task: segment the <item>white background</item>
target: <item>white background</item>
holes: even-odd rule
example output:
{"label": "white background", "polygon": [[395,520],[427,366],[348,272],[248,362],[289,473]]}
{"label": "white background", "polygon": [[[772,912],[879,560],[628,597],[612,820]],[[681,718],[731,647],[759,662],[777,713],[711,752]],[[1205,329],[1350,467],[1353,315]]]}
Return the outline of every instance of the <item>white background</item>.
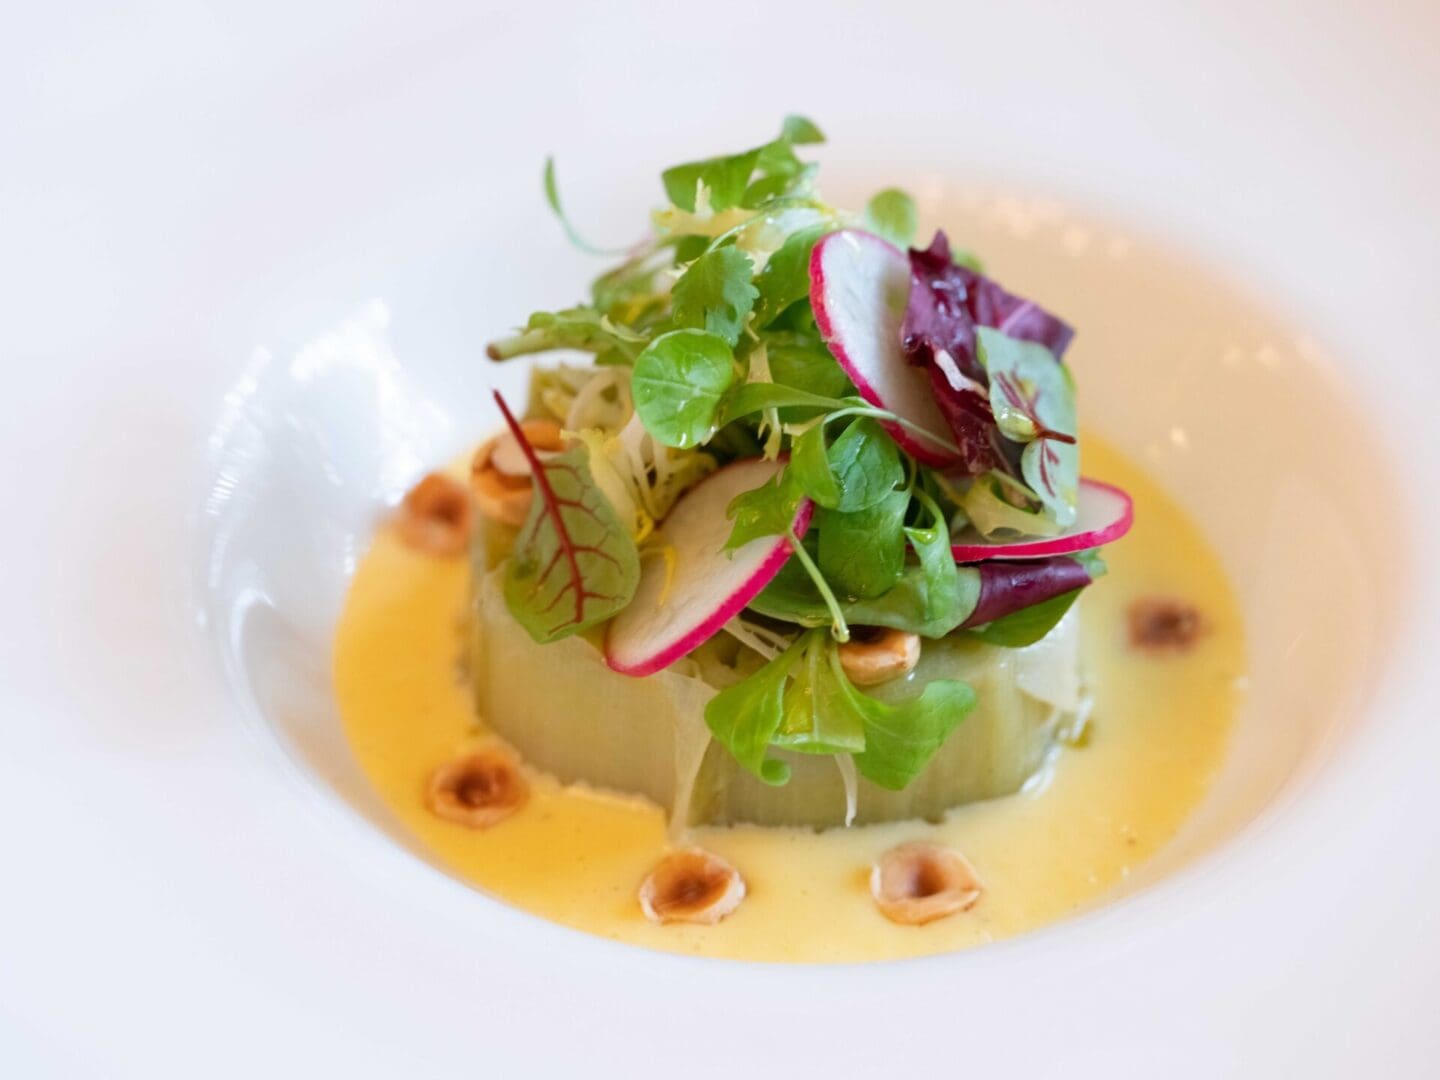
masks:
{"label": "white background", "polygon": [[757,140],[789,110],[812,114],[833,139],[832,164],[897,172],[928,162],[1063,193],[1168,234],[1268,296],[1335,349],[1411,468],[1412,516],[1368,506],[1377,527],[1433,524],[1440,276],[1440,8],[1432,3],[919,3],[281,4],[8,4],[0,16],[0,563],[0,1069],[5,1076],[732,1074],[1014,1070],[1041,1075],[1432,1075],[1440,1058],[1436,760],[1434,672],[1410,658],[1374,708],[1411,719],[1356,741],[1296,813],[1176,898],[1163,890],[1074,926],[965,957],[865,970],[791,970],[665,961],[534,925],[442,883],[410,889],[405,857],[351,842],[223,693],[186,608],[202,441],[255,344],[301,333],[384,287],[390,268],[426,259],[523,258],[531,267],[503,297],[434,297],[449,343],[491,330],[583,278],[537,198],[539,161],[557,150],[573,216],[645,206],[653,193],[616,187],[685,157]]}

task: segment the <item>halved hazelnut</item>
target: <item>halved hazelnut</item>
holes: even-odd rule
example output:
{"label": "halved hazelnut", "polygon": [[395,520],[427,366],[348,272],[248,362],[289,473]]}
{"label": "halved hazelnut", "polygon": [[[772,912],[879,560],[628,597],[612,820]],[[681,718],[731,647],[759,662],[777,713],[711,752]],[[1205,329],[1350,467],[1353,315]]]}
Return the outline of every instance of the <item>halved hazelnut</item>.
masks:
{"label": "halved hazelnut", "polygon": [[1192,647],[1205,628],[1201,613],[1192,605],[1168,598],[1153,597],[1138,600],[1132,603],[1127,612],[1129,639],[1132,648],[1154,653],[1181,653]]}
{"label": "halved hazelnut", "polygon": [[639,889],[639,903],[646,917],[656,923],[684,922],[713,925],[734,911],[746,896],[746,885],[738,871],[722,858],[698,848],[692,848],[668,854],[647,876]]}
{"label": "halved hazelnut", "polygon": [[[494,520],[517,527],[524,523],[528,515],[533,492],[532,470],[529,460],[513,434],[507,430],[486,441],[476,452],[471,465],[471,486],[482,513]],[[563,435],[559,424],[551,419],[525,419],[520,426],[531,446],[539,453],[546,456],[563,448]]]}
{"label": "halved hazelnut", "polygon": [[886,627],[851,627],[851,639],[837,647],[840,663],[850,681],[857,686],[874,686],[913,671],[918,662],[921,648],[919,635]]}
{"label": "halved hazelnut", "polygon": [[920,925],[970,908],[978,901],[983,891],[983,885],[974,868],[960,852],[929,843],[916,841],[901,844],[885,852],[872,868],[871,891],[879,910],[892,922],[910,925]]}
{"label": "halved hazelnut", "polygon": [[525,805],[529,794],[529,785],[515,756],[503,746],[492,744],[477,749],[440,767],[433,775],[427,789],[427,803],[432,812],[446,820],[477,829],[488,828],[506,819]]}
{"label": "halved hazelnut", "polygon": [[429,473],[406,494],[396,514],[395,524],[401,540],[415,550],[436,556],[451,557],[464,553],[468,546],[473,523],[473,503],[465,485],[443,473]]}

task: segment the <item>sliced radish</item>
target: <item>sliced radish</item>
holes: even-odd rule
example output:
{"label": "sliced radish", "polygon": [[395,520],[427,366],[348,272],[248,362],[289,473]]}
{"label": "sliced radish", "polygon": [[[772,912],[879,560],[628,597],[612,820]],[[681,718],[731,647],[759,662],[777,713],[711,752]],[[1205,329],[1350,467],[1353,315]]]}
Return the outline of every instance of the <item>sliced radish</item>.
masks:
{"label": "sliced radish", "polygon": [[975,529],[969,528],[956,537],[952,549],[955,561],[964,563],[995,559],[1030,559],[1069,554],[1098,547],[1122,538],[1130,529],[1133,521],[1133,502],[1123,489],[1097,480],[1083,478],[1080,482],[1076,522],[1070,529],[1058,536],[1010,542],[988,542]]}
{"label": "sliced radish", "polygon": [[[946,436],[950,428],[936,403],[928,371],[907,363],[901,345],[901,332],[911,285],[910,261],[902,251],[877,236],[858,230],[844,230],[826,235],[813,249],[810,265],[810,299],[820,332],[836,359],[866,401],[937,435]],[[893,421],[882,424],[898,445],[918,461],[933,466],[946,466],[957,460],[955,452]]]}
{"label": "sliced radish", "polygon": [[[672,550],[664,556],[645,559],[634,599],[610,622],[605,639],[605,660],[614,671],[633,676],[646,676],[665,668],[712,637],[771,581],[792,553],[786,537],[763,537],[751,541],[730,553],[723,549],[733,527],[726,510],[737,495],[761,487],[782,469],[785,462],[749,459],[732,463],[696,485],[678,500],[659,529]],[[813,508],[807,499],[799,506],[793,528],[797,538],[807,530]]]}

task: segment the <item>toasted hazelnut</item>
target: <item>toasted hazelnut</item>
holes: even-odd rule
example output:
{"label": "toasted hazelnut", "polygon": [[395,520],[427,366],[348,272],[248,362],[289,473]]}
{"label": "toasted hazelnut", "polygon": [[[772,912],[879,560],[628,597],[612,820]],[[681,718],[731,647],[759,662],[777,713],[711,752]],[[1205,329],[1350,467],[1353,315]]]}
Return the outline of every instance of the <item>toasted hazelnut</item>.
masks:
{"label": "toasted hazelnut", "polygon": [[1196,607],[1176,600],[1160,597],[1139,599],[1131,604],[1127,613],[1129,640],[1132,647],[1138,650],[1154,653],[1181,653],[1191,648],[1204,630],[1204,622]]}
{"label": "toasted hazelnut", "polygon": [[958,851],[929,843],[916,841],[901,844],[885,852],[872,868],[871,892],[882,914],[893,923],[919,925],[971,908],[979,899],[984,887],[970,862]]}
{"label": "toasted hazelnut", "polygon": [[406,494],[396,515],[395,524],[402,541],[415,550],[435,556],[452,557],[464,553],[468,546],[473,523],[473,504],[465,485],[442,473],[430,473]]}
{"label": "toasted hazelnut", "polygon": [[914,669],[920,656],[920,639],[916,634],[888,628],[866,627],[851,627],[852,638],[838,647],[840,663],[850,681],[857,686],[873,686],[908,673]]}
{"label": "toasted hazelnut", "polygon": [[738,871],[722,858],[701,849],[691,848],[670,854],[660,861],[640,886],[639,903],[646,917],[656,923],[682,922],[713,925],[734,911],[746,896],[746,885]]}
{"label": "toasted hazelnut", "polygon": [[[471,487],[481,512],[493,520],[517,527],[524,523],[528,515],[533,493],[533,482],[530,462],[513,434],[507,430],[486,441],[476,452],[471,465]],[[547,455],[563,448],[563,435],[560,427],[555,421],[547,419],[529,419],[521,422],[521,428],[533,448],[539,453]]]}
{"label": "toasted hazelnut", "polygon": [[427,789],[427,804],[432,812],[446,820],[477,829],[488,828],[504,820],[524,806],[529,796],[529,785],[516,758],[508,749],[497,743],[481,747],[443,765],[433,774]]}

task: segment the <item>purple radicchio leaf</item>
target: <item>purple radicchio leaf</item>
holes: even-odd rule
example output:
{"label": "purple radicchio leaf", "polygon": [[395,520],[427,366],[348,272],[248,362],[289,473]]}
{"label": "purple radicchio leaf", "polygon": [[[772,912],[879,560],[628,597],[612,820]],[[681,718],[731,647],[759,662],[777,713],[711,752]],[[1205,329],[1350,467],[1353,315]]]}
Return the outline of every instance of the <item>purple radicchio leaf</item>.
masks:
{"label": "purple radicchio leaf", "polygon": [[1065,556],[1045,559],[1014,561],[990,560],[974,565],[980,576],[980,593],[975,608],[961,626],[966,628],[984,625],[1002,617],[1088,585],[1094,579],[1091,570],[1080,561]]}
{"label": "purple radicchio leaf", "polygon": [[950,427],[961,452],[960,471],[975,476],[994,468],[1014,469],[1013,457],[996,427],[989,400],[988,376],[976,353],[976,326],[991,327],[1017,339],[1038,342],[1051,350],[1058,360],[1074,335],[1070,327],[1030,301],[1015,296],[991,280],[953,262],[948,239],[938,230],[928,249],[910,249],[911,288],[902,327],[902,348],[909,363],[929,369],[936,402]]}

